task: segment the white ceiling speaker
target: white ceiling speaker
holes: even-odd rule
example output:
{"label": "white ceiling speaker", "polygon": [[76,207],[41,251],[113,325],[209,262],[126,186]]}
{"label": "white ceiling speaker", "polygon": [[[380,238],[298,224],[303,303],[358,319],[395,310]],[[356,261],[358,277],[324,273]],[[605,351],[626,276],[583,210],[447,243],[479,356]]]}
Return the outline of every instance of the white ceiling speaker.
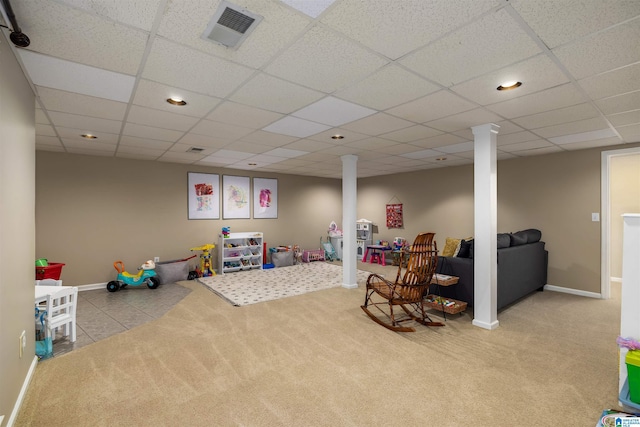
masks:
{"label": "white ceiling speaker", "polygon": [[203,39],[213,41],[230,48],[237,48],[248,36],[263,18],[263,17],[226,1],[222,1],[218,9],[212,18],[202,36]]}

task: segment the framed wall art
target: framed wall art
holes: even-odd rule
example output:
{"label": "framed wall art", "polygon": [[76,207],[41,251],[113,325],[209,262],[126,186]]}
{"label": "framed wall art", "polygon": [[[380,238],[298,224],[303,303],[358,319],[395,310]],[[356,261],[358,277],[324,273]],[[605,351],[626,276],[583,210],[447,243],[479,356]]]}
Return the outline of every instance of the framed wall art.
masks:
{"label": "framed wall art", "polygon": [[253,219],[272,218],[278,218],[278,183],[277,179],[259,178],[253,178]]}
{"label": "framed wall art", "polygon": [[188,219],[219,219],[220,215],[220,200],[219,175],[215,174],[199,173],[188,172]]}
{"label": "framed wall art", "polygon": [[250,178],[237,176],[223,175],[222,182],[223,214],[223,219],[250,219]]}

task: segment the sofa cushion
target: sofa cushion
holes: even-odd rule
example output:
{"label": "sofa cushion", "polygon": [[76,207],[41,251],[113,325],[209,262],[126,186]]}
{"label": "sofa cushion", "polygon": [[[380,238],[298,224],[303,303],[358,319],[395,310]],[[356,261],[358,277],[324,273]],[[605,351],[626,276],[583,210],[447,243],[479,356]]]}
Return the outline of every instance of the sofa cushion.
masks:
{"label": "sofa cushion", "polygon": [[499,233],[497,236],[497,249],[508,248],[511,244],[511,238],[509,233]]}
{"label": "sofa cushion", "polygon": [[522,234],[519,232],[515,232],[517,233],[511,233],[510,237],[511,241],[511,245],[509,246],[518,246],[522,245],[527,244],[527,238],[526,234]]}
{"label": "sofa cushion", "polygon": [[462,258],[472,258],[472,253],[473,239],[468,239],[470,240],[461,240],[460,244],[460,248],[458,252],[457,257]]}
{"label": "sofa cushion", "polygon": [[526,230],[519,231],[511,234],[511,246],[516,246],[525,244],[538,242],[541,238],[541,234],[540,230],[534,229],[528,229]]}
{"label": "sofa cushion", "polygon": [[441,256],[456,256],[459,250],[461,239],[450,238],[448,237],[447,236],[446,241]]}

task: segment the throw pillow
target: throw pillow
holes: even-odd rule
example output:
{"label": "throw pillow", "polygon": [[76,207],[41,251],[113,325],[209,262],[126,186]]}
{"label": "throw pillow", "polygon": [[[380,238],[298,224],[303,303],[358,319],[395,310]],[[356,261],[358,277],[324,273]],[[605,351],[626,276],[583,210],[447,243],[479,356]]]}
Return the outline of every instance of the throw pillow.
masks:
{"label": "throw pillow", "polygon": [[458,252],[461,240],[462,239],[456,239],[447,237],[446,240],[441,256],[447,256],[451,257],[456,256],[457,252]]}
{"label": "throw pillow", "polygon": [[470,258],[471,250],[473,239],[469,239],[471,240],[461,240],[460,244],[460,248],[458,252],[457,257],[462,258]]}

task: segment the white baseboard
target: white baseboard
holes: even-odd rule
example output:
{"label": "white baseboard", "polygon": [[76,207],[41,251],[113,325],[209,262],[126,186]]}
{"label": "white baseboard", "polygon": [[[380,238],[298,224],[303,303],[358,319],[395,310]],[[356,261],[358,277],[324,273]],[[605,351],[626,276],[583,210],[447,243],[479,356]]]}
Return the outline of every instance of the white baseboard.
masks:
{"label": "white baseboard", "polygon": [[31,364],[22,386],[16,402],[9,418],[6,425],[8,427],[12,427],[18,415],[21,408],[22,403],[25,396],[31,380],[35,371],[38,361],[37,356],[34,356]]}
{"label": "white baseboard", "polygon": [[544,286],[544,290],[566,293],[591,298],[602,299],[601,293],[590,292],[576,289],[563,287],[548,284]]}
{"label": "white baseboard", "polygon": [[102,289],[106,289],[107,282],[103,282],[105,283],[97,283],[93,284],[81,285],[77,286],[79,292],[80,291],[84,291]]}

